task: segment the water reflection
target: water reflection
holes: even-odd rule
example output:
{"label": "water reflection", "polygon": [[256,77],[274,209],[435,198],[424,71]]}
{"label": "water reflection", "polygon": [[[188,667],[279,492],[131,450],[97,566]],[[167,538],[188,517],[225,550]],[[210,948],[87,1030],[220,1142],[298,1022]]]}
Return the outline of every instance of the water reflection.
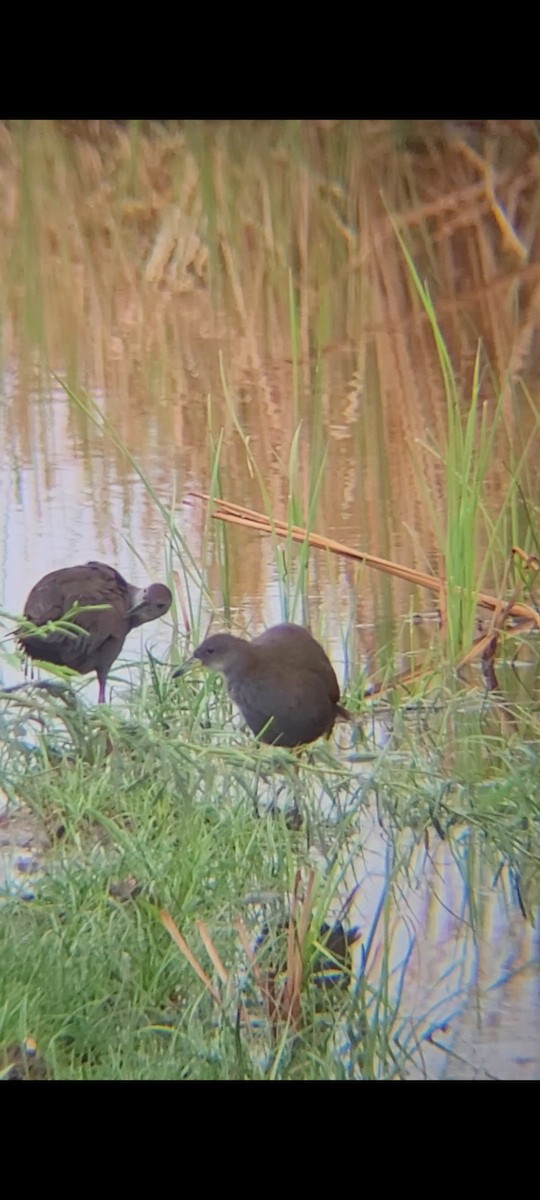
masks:
{"label": "water reflection", "polygon": [[[139,476],[123,455],[100,434],[90,438],[88,445],[73,439],[70,403],[63,389],[55,385],[48,395],[33,394],[30,403],[31,423],[21,446],[14,414],[21,397],[8,391],[2,417],[5,448],[11,447],[0,481],[0,509],[3,530],[0,604],[8,613],[21,613],[27,594],[41,576],[55,568],[93,560],[112,563],[125,577],[143,585],[153,578],[164,578],[171,562],[187,612],[193,614],[204,631],[213,622],[216,629],[225,623],[215,537],[204,538],[206,515],[203,505],[184,499],[179,473],[171,459],[169,474],[162,459],[155,456],[150,415],[142,462],[152,486],[167,510],[173,511],[176,525],[196,565],[186,573],[176,558],[170,558],[167,522]],[[249,634],[283,619],[283,584],[278,575],[271,543],[240,531],[228,531],[229,561],[236,624]],[[346,566],[326,565],[321,557],[313,560],[309,590],[314,617],[322,602],[329,615],[325,638],[343,679],[345,631],[351,620],[351,581]],[[121,657],[140,661],[148,644],[159,657],[170,656],[171,622],[163,621],[156,630],[131,633]],[[4,665],[4,684],[12,684],[20,677],[13,666]],[[201,481],[190,474],[185,481],[188,491],[201,489]],[[203,571],[209,582],[210,595],[206,600],[201,588]],[[336,589],[342,600],[336,606]],[[300,608],[293,615],[301,619]]]}
{"label": "water reflection", "polygon": [[[224,600],[217,530],[206,536],[203,506],[185,504],[189,491],[208,491],[215,447],[221,438],[221,486],[227,498],[258,510],[267,506],[282,518],[293,494],[305,518],[318,483],[315,528],[363,550],[441,574],[447,507],[448,402],[433,336],[395,235],[396,224],[429,286],[454,367],[459,404],[469,407],[480,341],[479,398],[494,421],[499,390],[503,399],[481,498],[487,523],[478,529],[478,564],[507,503],[510,479],[520,478],[509,524],[525,540],[540,502],[537,346],[539,324],[538,145],[532,122],[502,123],[500,133],[435,128],[418,147],[405,136],[400,150],[383,122],[275,123],[162,132],[134,146],[122,127],[97,142],[43,121],[0,128],[0,258],[3,364],[0,379],[0,607],[19,614],[32,585],[51,569],[94,559],[111,563],[127,578],[142,585],[176,571],[180,632],[183,608],[200,623],[199,636],[224,624]],[[434,842],[429,851],[417,849],[393,916],[394,985],[402,990],[402,1043],[420,1045],[428,1074],[490,1073],[503,1077],[538,1077],[539,1020],[537,938],[521,916],[508,878],[476,880],[482,901],[474,932],[469,923],[466,888],[448,843]],[[228,605],[238,632],[254,633],[286,617],[306,617],[332,657],[341,684],[364,667],[368,676],[398,671],[436,636],[436,621],[411,633],[411,613],[432,605],[408,586],[312,553],[305,611],[283,613],[283,592],[294,593],[294,580],[280,572],[269,538],[228,529]],[[99,407],[167,510],[174,505],[176,524],[209,589],[171,557],[166,522],[129,458],[68,399],[53,371]],[[351,883],[361,882],[354,922],[369,930],[389,879],[388,845],[373,816]],[[115,704],[147,647],[168,662],[175,628],[171,619],[129,635],[113,686]],[[506,592],[510,532],[502,537],[493,576],[482,581],[487,590]],[[21,682],[20,665],[1,661],[3,682]],[[528,705],[539,673],[533,650],[534,680],[519,695]],[[382,954],[375,930],[372,959],[375,972]],[[83,685],[91,703],[98,688],[93,678]]]}
{"label": "water reflection", "polygon": [[[363,944],[371,943],[366,974],[375,988],[389,971],[389,1005],[396,1004],[397,1016],[392,1032],[400,1048],[412,1054],[411,1078],[463,1078],[540,1079],[540,934],[524,919],[510,874],[504,870],[497,881],[485,862],[475,883],[476,921],[471,921],[471,892],[454,846],[432,834],[429,847],[417,847],[410,860],[406,879],[392,883],[394,855],[373,814],[366,821],[361,859],[346,881],[359,885],[349,919],[364,931]],[[383,914],[385,897],[391,950],[388,960]]]}

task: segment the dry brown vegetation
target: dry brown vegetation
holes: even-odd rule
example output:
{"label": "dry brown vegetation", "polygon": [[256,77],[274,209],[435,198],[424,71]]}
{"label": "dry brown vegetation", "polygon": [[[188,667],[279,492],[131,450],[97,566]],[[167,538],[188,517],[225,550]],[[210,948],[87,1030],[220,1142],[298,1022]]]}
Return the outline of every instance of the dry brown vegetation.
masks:
{"label": "dry brown vegetation", "polygon": [[[314,464],[324,445],[328,458],[320,499],[318,528],[363,549],[441,574],[440,551],[426,504],[426,491],[437,508],[442,504],[446,415],[440,371],[430,327],[397,241],[396,227],[405,237],[421,277],[426,278],[463,395],[468,398],[479,339],[483,347],[482,398],[493,407],[498,388],[504,391],[504,420],[484,493],[495,511],[505,493],[510,469],[536,431],[535,418],[519,390],[519,379],[531,379],[539,318],[540,246],[538,223],[540,156],[536,123],[525,121],[474,122],[452,127],[438,123],[308,121],[208,123],[23,122],[0,125],[0,266],[4,356],[18,365],[8,437],[22,459],[33,456],[37,437],[48,462],[47,428],[35,432],[25,399],[34,382],[35,357],[103,398],[104,408],[129,448],[151,467],[155,484],[165,493],[176,476],[179,489],[208,482],[208,424],[225,434],[222,464],[226,495],[260,509],[258,486],[249,471],[230,407],[246,433],[267,483],[276,516],[284,515],[288,488],[286,465],[295,428],[302,419],[298,485],[307,504]],[[233,576],[240,571],[242,595],[261,595],[268,566],[263,554],[245,555],[233,545]],[[73,412],[67,433],[89,465],[96,437]],[[97,487],[106,522],[108,486],[124,469],[114,452]],[[397,608],[407,606],[407,589],[396,593]],[[148,410],[153,418],[152,446],[148,444]],[[222,372],[232,399],[224,402]],[[534,501],[536,472],[531,472],[530,493]],[[291,347],[292,328],[299,342],[295,354]],[[290,281],[295,309],[291,327]]]}

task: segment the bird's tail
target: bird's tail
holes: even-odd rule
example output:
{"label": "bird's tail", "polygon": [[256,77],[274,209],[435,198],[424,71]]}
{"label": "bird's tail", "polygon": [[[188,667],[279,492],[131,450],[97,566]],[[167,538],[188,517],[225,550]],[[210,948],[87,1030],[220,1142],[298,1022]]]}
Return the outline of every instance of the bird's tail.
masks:
{"label": "bird's tail", "polygon": [[349,722],[357,725],[359,720],[358,715],[352,713],[343,706],[337,703],[336,708],[336,722]]}

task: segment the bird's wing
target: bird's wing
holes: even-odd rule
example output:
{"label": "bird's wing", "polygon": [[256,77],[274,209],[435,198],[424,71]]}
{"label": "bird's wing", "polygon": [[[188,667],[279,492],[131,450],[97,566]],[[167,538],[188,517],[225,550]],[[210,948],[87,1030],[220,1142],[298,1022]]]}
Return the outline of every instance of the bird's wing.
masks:
{"label": "bird's wing", "polygon": [[[127,584],[111,570],[112,577],[100,571],[82,570],[76,576],[68,571],[53,573],[34,588],[27,600],[24,615],[36,625],[61,619],[76,606],[87,611],[76,611],[68,620],[86,631],[86,636],[75,638],[61,632],[47,635],[48,643],[71,643],[71,648],[74,652],[78,643],[88,652],[95,651],[109,638],[125,637],[128,631],[127,613],[128,605]],[[106,607],[88,611],[98,605]],[[90,569],[95,564],[87,564]]]}
{"label": "bird's wing", "polygon": [[250,685],[248,679],[238,681],[231,695],[240,708],[247,722],[254,732],[261,732],[268,724],[268,740],[274,740],[274,736],[281,735],[282,743],[293,745],[311,741],[320,734],[312,731],[317,728],[322,735],[331,719],[332,707],[325,680],[315,673],[297,668],[293,673],[275,664],[266,664],[264,679],[258,678],[256,688]]}

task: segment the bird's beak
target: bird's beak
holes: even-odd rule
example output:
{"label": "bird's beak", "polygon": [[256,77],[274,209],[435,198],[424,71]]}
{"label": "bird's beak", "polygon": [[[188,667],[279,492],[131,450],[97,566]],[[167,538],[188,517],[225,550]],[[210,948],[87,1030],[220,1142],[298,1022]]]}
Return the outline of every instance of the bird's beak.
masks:
{"label": "bird's beak", "polygon": [[128,617],[139,611],[145,604],[145,590],[141,588],[133,592],[133,602],[128,611]]}
{"label": "bird's beak", "polygon": [[173,671],[172,678],[176,678],[181,676],[188,672],[194,666],[198,665],[199,660],[192,656],[184,663],[179,667]]}

